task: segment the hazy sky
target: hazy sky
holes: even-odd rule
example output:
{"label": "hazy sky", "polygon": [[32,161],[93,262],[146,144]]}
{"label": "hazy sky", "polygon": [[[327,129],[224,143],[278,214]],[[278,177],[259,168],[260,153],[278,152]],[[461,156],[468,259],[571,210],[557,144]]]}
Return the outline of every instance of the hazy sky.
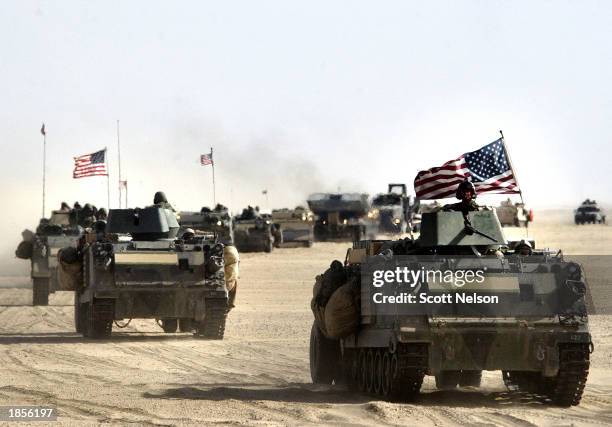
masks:
{"label": "hazy sky", "polygon": [[447,2],[371,1],[116,2],[4,1],[0,3],[0,117],[1,127],[0,178],[13,208],[4,221],[11,234],[34,225],[40,216],[42,148],[41,121],[47,124],[47,170],[48,208],[77,200],[106,205],[106,180],[102,178],[72,180],[72,157],[108,147],[111,158],[111,206],[117,204],[116,119],[121,120],[122,170],[130,185],[130,205],[148,205],[155,191],[161,188],[180,210],[196,209],[212,201],[210,168],[199,167],[198,156],[214,145],[217,164],[218,200],[237,209],[248,202],[266,205],[260,190],[268,188],[271,206],[295,204],[316,190],[362,190],[371,193],[382,191],[388,182],[412,182],[416,172],[439,164],[493,141],[503,128],[526,200],[531,206],[574,205],[586,197],[611,202],[612,42],[612,1],[451,1]]}

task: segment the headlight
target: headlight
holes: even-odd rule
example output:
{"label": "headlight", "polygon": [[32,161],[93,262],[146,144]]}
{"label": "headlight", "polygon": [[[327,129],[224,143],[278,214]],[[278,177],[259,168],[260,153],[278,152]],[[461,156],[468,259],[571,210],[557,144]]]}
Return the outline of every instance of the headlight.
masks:
{"label": "headlight", "polygon": [[219,226],[223,225],[222,224],[222,221],[218,220],[220,221],[217,221],[216,225]]}
{"label": "headlight", "polygon": [[379,214],[379,209],[373,209],[369,211],[367,215],[369,219],[374,219],[378,218]]}
{"label": "headlight", "polygon": [[348,224],[348,220],[346,219],[344,219],[343,222],[343,224],[346,224],[344,225]]}
{"label": "headlight", "polygon": [[393,221],[393,223],[397,225],[400,224],[401,220],[399,218],[395,218]]}

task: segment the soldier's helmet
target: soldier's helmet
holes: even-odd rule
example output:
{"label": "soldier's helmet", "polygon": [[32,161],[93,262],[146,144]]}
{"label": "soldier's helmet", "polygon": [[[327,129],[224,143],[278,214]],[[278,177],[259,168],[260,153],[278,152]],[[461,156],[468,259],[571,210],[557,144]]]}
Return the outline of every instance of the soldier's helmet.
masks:
{"label": "soldier's helmet", "polygon": [[165,192],[159,191],[155,193],[153,203],[155,204],[164,203],[168,203],[168,201],[164,193]]}
{"label": "soldier's helmet", "polygon": [[522,240],[516,245],[515,249],[515,253],[526,255],[530,255],[532,253],[533,249],[533,248],[530,242],[526,240]]}
{"label": "soldier's helmet", "polygon": [[108,216],[106,209],[102,207],[103,208],[98,209],[97,214],[97,219],[100,220],[107,220],[107,216]]}
{"label": "soldier's helmet", "polygon": [[195,232],[192,228],[189,228],[185,229],[182,235],[182,239],[185,240],[191,239],[191,238],[195,237]]}
{"label": "soldier's helmet", "polygon": [[466,179],[458,185],[456,192],[456,198],[461,200],[465,199],[467,194],[471,194],[471,199],[475,199],[477,196],[476,190],[472,182],[471,182]]}

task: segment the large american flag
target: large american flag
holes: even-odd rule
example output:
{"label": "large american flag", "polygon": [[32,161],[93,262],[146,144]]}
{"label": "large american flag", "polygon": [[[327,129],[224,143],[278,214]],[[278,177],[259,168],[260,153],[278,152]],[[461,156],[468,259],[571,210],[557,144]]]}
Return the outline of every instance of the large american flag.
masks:
{"label": "large american flag", "polygon": [[212,165],[213,163],[212,152],[211,152],[207,154],[202,154],[200,157],[200,162],[202,166],[208,165]]}
{"label": "large american flag", "polygon": [[106,156],[106,149],[74,158],[75,165],[73,172],[73,178],[80,178],[92,176],[108,176],[108,173],[105,160]]}
{"label": "large american flag", "polygon": [[479,193],[488,193],[512,194],[521,193],[508,158],[503,142],[501,138],[475,151],[466,153],[458,158],[445,163],[442,166],[419,172],[414,181],[415,192],[417,197],[425,200],[446,198],[455,194],[458,184],[469,178]]}

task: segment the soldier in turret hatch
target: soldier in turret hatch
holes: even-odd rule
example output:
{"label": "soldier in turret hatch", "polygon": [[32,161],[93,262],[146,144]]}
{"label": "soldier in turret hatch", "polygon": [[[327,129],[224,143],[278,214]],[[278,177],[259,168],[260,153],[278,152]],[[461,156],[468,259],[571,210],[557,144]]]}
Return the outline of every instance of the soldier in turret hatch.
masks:
{"label": "soldier in turret hatch", "polygon": [[172,212],[176,212],[175,210],[172,206],[168,201],[163,191],[159,191],[155,193],[154,198],[153,204],[157,207],[168,209],[174,211]]}
{"label": "soldier in turret hatch", "polygon": [[458,185],[456,192],[456,198],[460,200],[460,202],[443,206],[443,211],[461,211],[464,217],[468,217],[468,212],[480,210],[480,206],[475,202],[477,195],[474,184],[466,179]]}

